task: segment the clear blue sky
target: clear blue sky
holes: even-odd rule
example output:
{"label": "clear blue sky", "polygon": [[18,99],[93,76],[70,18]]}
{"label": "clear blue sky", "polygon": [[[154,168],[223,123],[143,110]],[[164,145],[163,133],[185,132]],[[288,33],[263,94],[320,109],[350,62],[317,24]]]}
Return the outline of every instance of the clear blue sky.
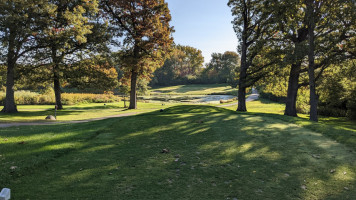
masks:
{"label": "clear blue sky", "polygon": [[227,5],[228,0],[166,0],[172,16],[171,26],[172,24],[175,28],[175,33],[173,33],[175,44],[188,45],[201,50],[205,59],[205,63],[209,62],[211,58],[211,54],[215,52],[218,53],[222,53],[226,51],[237,51],[237,38],[232,26],[231,22],[233,18],[230,9]]}

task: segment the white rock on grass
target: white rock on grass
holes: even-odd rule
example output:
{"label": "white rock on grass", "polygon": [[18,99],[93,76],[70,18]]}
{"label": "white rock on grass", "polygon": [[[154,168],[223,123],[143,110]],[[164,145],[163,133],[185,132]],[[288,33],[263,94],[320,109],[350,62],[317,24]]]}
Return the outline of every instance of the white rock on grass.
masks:
{"label": "white rock on grass", "polygon": [[0,194],[0,200],[9,200],[10,198],[10,189],[8,188],[3,188]]}
{"label": "white rock on grass", "polygon": [[49,120],[56,120],[56,118],[54,116],[50,115],[49,115],[44,119]]}

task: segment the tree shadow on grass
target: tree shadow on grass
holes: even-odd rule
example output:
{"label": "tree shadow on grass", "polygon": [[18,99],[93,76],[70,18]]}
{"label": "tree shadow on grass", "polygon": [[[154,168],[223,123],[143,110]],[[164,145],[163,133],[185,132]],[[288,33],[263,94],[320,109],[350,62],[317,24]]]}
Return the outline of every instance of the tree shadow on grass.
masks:
{"label": "tree shadow on grass", "polygon": [[101,106],[97,106],[83,107],[79,107],[81,106],[75,107],[65,108],[65,110],[94,110],[109,109],[126,109],[122,106],[114,105],[104,105],[104,102]]}
{"label": "tree shadow on grass", "polygon": [[[43,116],[43,118],[44,120],[46,116],[50,115],[54,115],[54,113],[55,111],[51,109],[52,110],[34,111],[23,111],[16,113],[4,113],[0,112],[0,120],[5,119],[9,119],[16,118],[20,117],[24,119],[31,119],[31,118]],[[59,115],[63,116],[77,114],[82,113],[85,111],[73,110],[62,110],[57,112],[58,117]]]}
{"label": "tree shadow on grass", "polygon": [[280,103],[266,99],[262,98],[258,98],[257,102],[258,101],[259,101],[264,104],[280,104]]}
{"label": "tree shadow on grass", "polygon": [[[6,149],[5,158],[10,156],[11,160],[5,160],[6,166],[2,171],[0,185],[7,185],[14,190],[13,198],[56,199],[93,199],[97,197],[104,199],[271,199],[315,199],[355,197],[355,180],[356,176],[355,165],[355,154],[350,153],[343,145],[332,141],[313,131],[276,119],[273,115],[241,114],[221,108],[205,106],[176,106],[167,109],[163,112],[153,112],[125,118],[111,119],[79,125],[57,125],[23,133],[20,129],[8,129],[1,137],[9,137],[9,143],[1,144],[2,153]],[[21,137],[32,139],[27,146],[12,142]],[[18,165],[18,170],[14,170],[9,174],[9,165]],[[163,149],[168,149],[169,153],[161,153]],[[46,136],[47,140],[41,139],[40,135]],[[336,169],[335,173],[330,173],[330,169]]]}
{"label": "tree shadow on grass", "polygon": [[249,115],[254,115],[263,116],[271,118],[280,120],[285,122],[292,123],[296,124],[300,126],[322,134],[337,141],[346,145],[351,148],[356,152],[356,130],[354,129],[345,129],[344,127],[331,125],[320,122],[313,122],[303,118],[287,116],[279,114],[267,113],[252,112],[244,113],[244,114]]}
{"label": "tree shadow on grass", "polygon": [[[33,118],[43,117],[43,120],[45,120],[46,116],[51,115],[55,115],[55,113],[54,109],[46,109],[48,110],[38,111],[23,111],[16,113],[4,113],[0,112],[0,121],[3,120],[6,122],[6,120],[13,119],[21,118],[21,120],[25,120],[27,121],[32,119],[32,121],[39,121],[38,119],[33,119]],[[120,108],[116,106],[94,106],[92,107],[73,107],[57,111],[56,114],[59,117],[63,116],[76,115],[80,115],[80,114],[85,112],[88,110],[96,110],[117,109],[122,109],[113,111],[113,113],[120,113],[128,110],[127,108],[123,108],[123,107]]]}

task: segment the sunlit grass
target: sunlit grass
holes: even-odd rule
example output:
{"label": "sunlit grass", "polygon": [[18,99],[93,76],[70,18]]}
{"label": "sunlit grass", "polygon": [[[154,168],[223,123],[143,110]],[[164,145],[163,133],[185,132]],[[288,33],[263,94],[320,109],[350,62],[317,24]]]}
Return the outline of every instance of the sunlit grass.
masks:
{"label": "sunlit grass", "polygon": [[237,95],[237,89],[232,87],[225,84],[208,84],[200,85],[196,84],[194,85],[183,85],[173,86],[154,88],[149,91],[151,95],[200,95],[219,94],[224,94]]}
{"label": "sunlit grass", "polygon": [[[260,99],[255,101],[247,102],[247,109],[249,113],[268,114],[276,114],[276,117],[283,118],[287,119],[285,120],[290,120],[294,119],[295,123],[297,120],[301,124],[307,125],[310,124],[315,124],[312,122],[308,121],[310,115],[306,114],[302,114],[298,113],[298,118],[291,117],[285,116],[284,115],[285,104],[275,102],[264,99]],[[331,117],[319,116],[319,122],[333,126],[342,129],[352,131],[356,131],[356,121],[351,121],[348,119],[344,117]],[[235,111],[237,109],[237,105],[232,105],[234,106],[224,107],[224,108]]]}
{"label": "sunlit grass", "polygon": [[[221,108],[189,105],[169,107],[163,112],[155,111],[129,117],[92,122],[84,124],[18,127],[3,129],[0,133],[0,186],[12,188],[13,199],[188,199],[356,199],[356,150],[348,147],[318,132],[297,124],[280,119],[277,114],[239,113]],[[338,131],[330,129],[328,135],[338,135]],[[169,153],[161,153],[163,149],[168,149]]]}
{"label": "sunlit grass", "polygon": [[[134,110],[129,110],[124,107],[124,102],[120,102],[118,103],[90,103],[86,104],[70,105],[64,106],[64,110],[58,110],[56,114],[58,122],[59,121],[86,120],[86,119],[99,118],[109,116],[113,116],[128,113],[138,113],[147,112],[155,110],[164,109],[170,106],[179,105],[171,103],[165,103],[163,106],[162,103],[148,103],[138,102],[138,109]],[[54,106],[50,105],[19,105],[18,107],[19,113],[12,114],[0,113],[0,123],[19,122],[44,121],[46,116],[51,115],[55,115]],[[130,104],[126,101],[127,106]]]}

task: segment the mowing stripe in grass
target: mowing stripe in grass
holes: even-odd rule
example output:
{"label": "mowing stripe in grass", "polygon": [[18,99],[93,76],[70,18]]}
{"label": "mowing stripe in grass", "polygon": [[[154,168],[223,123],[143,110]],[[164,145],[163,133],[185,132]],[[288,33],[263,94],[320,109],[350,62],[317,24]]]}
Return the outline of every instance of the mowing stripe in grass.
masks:
{"label": "mowing stripe in grass", "polygon": [[[11,183],[0,181],[0,185],[12,188],[14,199],[93,199],[98,196],[102,199],[277,199],[356,199],[356,166],[355,153],[348,147],[312,130],[271,117],[255,114],[240,114],[220,108],[205,106],[177,106],[165,110],[165,112],[155,112],[122,118],[72,125],[56,125],[54,131],[47,127],[29,129],[15,128],[7,129],[0,133],[1,141],[0,151],[2,156],[2,163],[6,163],[1,171],[1,178],[6,178]],[[54,154],[49,151],[35,151],[46,146],[58,145],[57,151],[62,146],[64,150],[69,142],[75,144],[72,150],[54,159]],[[51,161],[28,173],[23,169],[35,162],[52,158]],[[16,144],[25,138],[32,141],[24,144]],[[169,153],[161,153],[163,149],[168,149]],[[10,166],[18,166],[11,171]],[[3,141],[4,136],[9,140]]]}

